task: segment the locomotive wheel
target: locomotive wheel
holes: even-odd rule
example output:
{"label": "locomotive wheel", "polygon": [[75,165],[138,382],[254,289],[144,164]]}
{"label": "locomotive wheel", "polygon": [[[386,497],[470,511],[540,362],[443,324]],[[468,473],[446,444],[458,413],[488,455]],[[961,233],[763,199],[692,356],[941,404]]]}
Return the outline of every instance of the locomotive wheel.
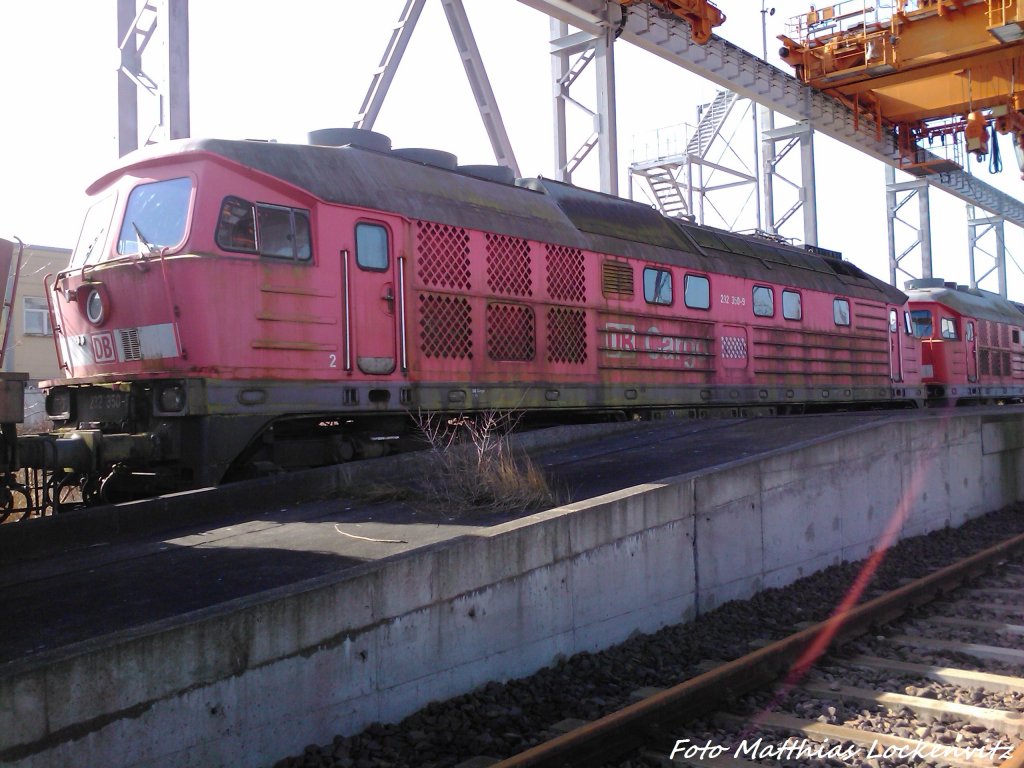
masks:
{"label": "locomotive wheel", "polygon": [[79,480],[79,487],[82,497],[83,503],[87,506],[92,506],[101,503],[101,488],[99,479],[94,476],[82,476]]}
{"label": "locomotive wheel", "polygon": [[[12,519],[19,521],[24,520],[29,514],[31,507],[28,491],[22,486],[16,484],[12,486],[0,486],[0,524]],[[16,495],[21,496],[23,504],[19,507]]]}
{"label": "locomotive wheel", "polygon": [[13,495],[7,486],[0,488],[0,524],[5,522],[15,513]]}
{"label": "locomotive wheel", "polygon": [[71,473],[55,475],[47,482],[45,489],[45,505],[51,507],[54,514],[59,514],[81,505],[84,499],[84,494],[80,491],[85,480],[82,476]]}

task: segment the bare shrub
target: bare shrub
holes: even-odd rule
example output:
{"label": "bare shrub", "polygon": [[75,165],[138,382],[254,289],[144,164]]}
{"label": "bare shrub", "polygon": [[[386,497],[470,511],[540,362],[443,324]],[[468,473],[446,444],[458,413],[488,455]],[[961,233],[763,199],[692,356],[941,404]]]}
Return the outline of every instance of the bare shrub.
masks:
{"label": "bare shrub", "polygon": [[429,446],[429,458],[425,475],[420,481],[423,502],[455,517],[470,513],[487,514],[524,511],[555,505],[555,497],[545,477],[528,456],[511,448],[508,436],[520,418],[513,413],[490,411],[478,415],[449,418],[434,415],[418,418],[419,427]]}

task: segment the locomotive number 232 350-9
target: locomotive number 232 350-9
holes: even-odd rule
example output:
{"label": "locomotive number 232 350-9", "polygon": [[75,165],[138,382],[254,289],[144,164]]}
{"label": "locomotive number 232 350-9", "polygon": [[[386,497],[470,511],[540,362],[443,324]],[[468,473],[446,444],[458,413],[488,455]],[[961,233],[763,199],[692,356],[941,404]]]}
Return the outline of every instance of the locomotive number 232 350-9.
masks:
{"label": "locomotive number 232 350-9", "polygon": [[720,294],[720,303],[724,305],[745,306],[746,302],[745,297],[741,296],[725,294]]}

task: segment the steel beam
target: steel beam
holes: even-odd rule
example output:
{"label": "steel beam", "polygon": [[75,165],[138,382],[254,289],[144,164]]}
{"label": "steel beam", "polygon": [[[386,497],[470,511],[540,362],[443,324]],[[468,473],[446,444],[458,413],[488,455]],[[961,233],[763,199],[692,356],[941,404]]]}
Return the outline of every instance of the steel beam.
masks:
{"label": "steel beam", "polygon": [[370,85],[352,127],[370,130],[374,125],[385,98],[423,8],[426,0],[408,0],[393,31],[378,68],[373,74]]}
{"label": "steel beam", "polygon": [[503,165],[513,170],[517,178],[521,174],[492,89],[463,4],[462,0],[442,0],[442,4],[471,88],[498,164]]}
{"label": "steel beam", "polygon": [[[509,168],[519,177],[520,171],[477,45],[462,0],[440,0],[446,17],[497,163]],[[372,129],[389,90],[425,4],[425,0],[407,0],[377,69],[374,73],[359,112],[353,124],[353,128]]]}

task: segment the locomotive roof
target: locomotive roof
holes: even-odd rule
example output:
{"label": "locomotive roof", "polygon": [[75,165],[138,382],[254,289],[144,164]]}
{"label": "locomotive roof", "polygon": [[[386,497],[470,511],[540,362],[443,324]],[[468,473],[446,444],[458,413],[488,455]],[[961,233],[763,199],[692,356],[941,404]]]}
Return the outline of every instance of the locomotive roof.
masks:
{"label": "locomotive roof", "polygon": [[1024,325],[1024,314],[1016,305],[996,294],[978,289],[943,284],[934,286],[921,286],[908,290],[909,301],[929,301],[943,304],[961,315],[1016,325]]}
{"label": "locomotive roof", "polygon": [[[166,154],[211,153],[285,181],[325,201],[387,211],[407,216],[617,255],[668,263],[703,271],[721,272],[777,284],[801,287],[902,304],[906,295],[844,260],[813,255],[805,250],[763,238],[739,235],[666,217],[650,206],[543,178],[519,180],[515,186],[486,180],[379,151],[352,146],[330,147],[240,140],[190,139],[167,143],[127,156],[128,167],[137,163],[151,163],[155,151]],[[110,174],[90,189],[98,188],[115,174]]]}

